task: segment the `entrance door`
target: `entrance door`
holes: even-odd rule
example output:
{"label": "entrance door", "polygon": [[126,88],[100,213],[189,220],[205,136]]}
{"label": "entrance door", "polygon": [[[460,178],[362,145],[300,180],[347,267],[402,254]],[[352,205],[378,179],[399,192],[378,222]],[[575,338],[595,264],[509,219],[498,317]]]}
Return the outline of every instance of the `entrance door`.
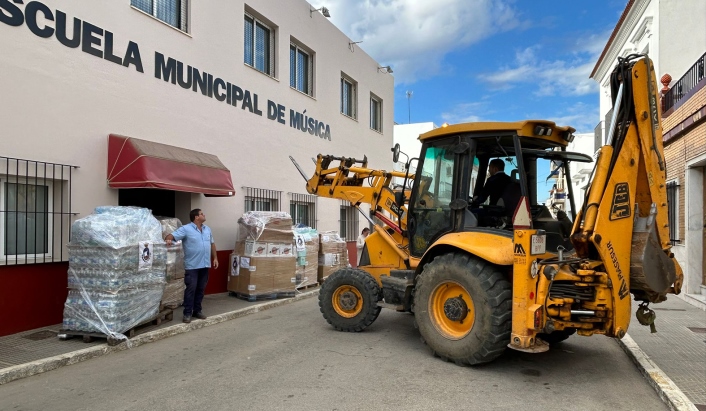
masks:
{"label": "entrance door", "polygon": [[454,177],[457,165],[454,150],[458,141],[457,137],[428,144],[425,146],[422,162],[416,173],[414,189],[410,201],[410,216],[408,222],[408,228],[410,236],[410,251],[412,256],[418,257],[422,255],[435,239],[453,229],[453,222],[451,204],[454,191]]}
{"label": "entrance door", "polygon": [[119,189],[118,202],[120,206],[131,206],[149,208],[155,216],[172,217],[176,217],[175,202],[175,192],[169,190],[147,189]]}

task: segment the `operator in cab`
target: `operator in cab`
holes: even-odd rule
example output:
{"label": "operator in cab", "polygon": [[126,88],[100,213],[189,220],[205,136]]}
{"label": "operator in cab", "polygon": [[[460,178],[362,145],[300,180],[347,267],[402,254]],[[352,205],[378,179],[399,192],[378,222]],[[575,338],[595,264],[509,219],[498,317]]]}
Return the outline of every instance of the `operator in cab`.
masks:
{"label": "operator in cab", "polygon": [[512,178],[504,173],[505,163],[501,158],[497,158],[490,161],[488,169],[490,176],[486,181],[484,186],[479,195],[473,198],[473,204],[476,205],[483,204],[489,197],[489,205],[496,205],[498,201],[502,196],[505,190],[512,182]]}

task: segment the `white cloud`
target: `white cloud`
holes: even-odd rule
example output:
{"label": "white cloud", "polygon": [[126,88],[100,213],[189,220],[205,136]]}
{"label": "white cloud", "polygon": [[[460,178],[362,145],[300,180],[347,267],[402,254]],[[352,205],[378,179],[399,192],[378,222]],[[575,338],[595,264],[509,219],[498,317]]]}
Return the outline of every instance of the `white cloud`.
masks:
{"label": "white cloud", "polygon": [[597,105],[589,105],[579,102],[571,106],[558,112],[557,116],[546,119],[553,121],[558,125],[563,126],[569,126],[573,127],[577,130],[576,133],[592,133],[598,122],[599,112]]}
{"label": "white cloud", "polygon": [[451,124],[455,124],[469,122],[487,121],[488,115],[492,113],[487,111],[488,104],[481,102],[474,102],[472,103],[465,103],[459,104],[452,108],[451,111],[442,113],[441,117],[443,121]]}
{"label": "white cloud", "polygon": [[535,92],[537,96],[572,95],[585,95],[598,92],[598,85],[589,76],[604,46],[609,33],[605,32],[599,35],[591,35],[579,38],[575,41],[573,50],[566,60],[550,60],[542,59],[542,47],[538,45],[519,50],[516,53],[514,66],[501,67],[497,72],[479,75],[480,80],[486,82],[490,89],[503,90],[509,89],[518,84],[536,84],[537,88]]}
{"label": "white cloud", "polygon": [[362,48],[376,60],[384,65],[392,65],[397,84],[411,83],[419,79],[433,76],[443,71],[443,58],[450,52],[477,42],[497,32],[510,30],[520,26],[516,11],[504,0],[435,0],[327,0],[326,5],[331,11],[333,23],[353,41],[363,41],[358,46]]}

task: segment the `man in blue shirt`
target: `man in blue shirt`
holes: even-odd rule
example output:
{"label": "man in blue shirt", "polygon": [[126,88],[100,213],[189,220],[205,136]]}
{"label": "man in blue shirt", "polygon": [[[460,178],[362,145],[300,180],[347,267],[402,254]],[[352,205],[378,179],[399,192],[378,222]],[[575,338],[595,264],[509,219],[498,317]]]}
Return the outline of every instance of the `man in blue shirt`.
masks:
{"label": "man in blue shirt", "polygon": [[191,323],[192,316],[199,319],[207,318],[202,312],[202,302],[211,264],[217,270],[218,264],[215,243],[210,228],[204,224],[206,218],[201,209],[195,209],[190,212],[190,224],[183,226],[165,237],[166,245],[171,246],[174,241],[183,240],[185,271],[184,283],[186,287],[184,295],[183,323]]}

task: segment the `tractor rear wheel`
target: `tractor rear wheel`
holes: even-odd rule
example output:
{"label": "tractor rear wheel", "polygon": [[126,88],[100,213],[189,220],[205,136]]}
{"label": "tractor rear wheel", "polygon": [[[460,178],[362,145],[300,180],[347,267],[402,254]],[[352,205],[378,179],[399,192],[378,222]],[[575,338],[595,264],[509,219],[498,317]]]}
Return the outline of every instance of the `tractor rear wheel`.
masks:
{"label": "tractor rear wheel", "polygon": [[414,293],[414,309],[415,321],[423,340],[435,354],[445,360],[452,361],[459,365],[471,365],[489,362],[501,355],[510,339],[512,310],[512,288],[510,283],[497,267],[479,258],[461,253],[451,253],[439,256],[425,266],[417,282]]}
{"label": "tractor rear wheel", "polygon": [[319,297],[320,310],[327,322],[339,331],[354,332],[362,331],[374,322],[382,309],[377,304],[381,297],[380,287],[374,278],[368,273],[360,269],[348,268],[343,268],[336,271],[325,280],[320,290]]}

